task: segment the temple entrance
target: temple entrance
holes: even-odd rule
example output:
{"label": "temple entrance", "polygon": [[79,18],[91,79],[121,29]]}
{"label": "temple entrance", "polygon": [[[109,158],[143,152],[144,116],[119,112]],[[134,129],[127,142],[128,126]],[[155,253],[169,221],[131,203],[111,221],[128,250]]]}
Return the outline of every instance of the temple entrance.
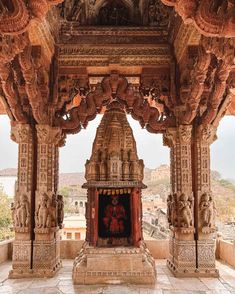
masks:
{"label": "temple entrance", "polygon": [[116,189],[114,190],[102,190],[99,192],[98,199],[98,246],[127,246],[133,244],[131,226],[133,223],[131,212],[131,206],[130,202],[131,198],[131,194],[125,189]]}

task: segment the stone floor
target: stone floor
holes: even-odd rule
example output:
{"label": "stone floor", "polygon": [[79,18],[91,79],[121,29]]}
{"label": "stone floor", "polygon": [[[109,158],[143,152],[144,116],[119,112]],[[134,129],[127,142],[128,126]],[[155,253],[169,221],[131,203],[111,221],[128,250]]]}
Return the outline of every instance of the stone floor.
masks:
{"label": "stone floor", "polygon": [[218,267],[220,271],[220,278],[174,278],[167,268],[165,260],[156,260],[157,272],[157,281],[154,287],[147,286],[127,285],[116,285],[74,286],[71,277],[72,266],[73,260],[63,260],[63,267],[54,278],[46,279],[29,279],[11,280],[7,278],[8,273],[11,266],[10,262],[5,263],[0,265],[0,294],[16,293],[29,294],[45,294],[68,293],[91,294],[132,294],[136,293],[141,294],[203,294],[221,293],[222,294],[235,293],[235,268],[232,268],[225,264],[218,262]]}

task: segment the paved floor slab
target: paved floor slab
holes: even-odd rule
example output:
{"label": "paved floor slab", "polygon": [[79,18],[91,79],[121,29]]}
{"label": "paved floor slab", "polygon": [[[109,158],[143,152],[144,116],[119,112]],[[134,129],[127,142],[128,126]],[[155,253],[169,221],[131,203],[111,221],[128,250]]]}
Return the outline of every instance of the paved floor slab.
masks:
{"label": "paved floor slab", "polygon": [[8,279],[8,273],[11,267],[11,261],[0,265],[0,294],[60,294],[77,294],[75,293],[84,294],[235,294],[235,269],[225,264],[218,262],[217,266],[220,271],[220,278],[175,278],[166,267],[166,260],[156,260],[157,274],[157,280],[155,286],[133,285],[94,285],[90,286],[86,285],[73,285],[71,276],[72,274],[73,260],[63,260],[63,268],[59,271],[55,277],[48,279],[41,279],[37,278],[31,279]]}

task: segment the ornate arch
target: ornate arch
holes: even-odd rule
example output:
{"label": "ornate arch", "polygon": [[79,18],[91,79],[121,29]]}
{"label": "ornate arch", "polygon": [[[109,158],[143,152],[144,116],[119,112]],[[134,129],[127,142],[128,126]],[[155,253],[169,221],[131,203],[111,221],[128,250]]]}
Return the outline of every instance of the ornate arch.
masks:
{"label": "ornate arch", "polygon": [[[70,108],[67,112],[65,110],[58,115],[57,125],[61,127],[66,134],[79,132],[83,128],[87,128],[88,122],[94,119],[98,113],[102,113],[104,111],[104,107],[114,100],[116,100],[123,105],[126,112],[130,114],[134,119],[138,120],[142,128],[146,128],[149,132],[156,133],[163,133],[167,127],[175,126],[175,119],[171,111],[164,104],[164,107],[151,106],[150,101],[143,96],[140,89],[136,89],[129,83],[125,77],[120,76],[117,74],[111,74],[111,75],[102,79],[101,83],[98,83],[94,91],[89,92],[88,95],[81,97],[78,93],[70,103]],[[78,103],[78,98],[80,98]],[[65,105],[64,109],[66,109]]]}

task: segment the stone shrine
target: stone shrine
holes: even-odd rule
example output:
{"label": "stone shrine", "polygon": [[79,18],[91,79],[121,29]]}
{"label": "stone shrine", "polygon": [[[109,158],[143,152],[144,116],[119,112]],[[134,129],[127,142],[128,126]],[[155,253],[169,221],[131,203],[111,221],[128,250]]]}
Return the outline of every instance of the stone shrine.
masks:
{"label": "stone shrine", "polygon": [[124,110],[124,105],[117,101],[112,101],[107,107],[101,122],[98,128],[93,146],[91,158],[86,163],[86,173],[85,175],[87,182],[82,186],[88,189],[87,195],[86,216],[87,227],[86,234],[86,241],[74,263],[73,274],[73,280],[75,284],[120,283],[126,282],[131,283],[155,284],[155,261],[146,247],[143,240],[142,227],[141,189],[146,187],[142,182],[144,165],[142,160],[138,159],[135,140]]}
{"label": "stone shrine", "polygon": [[[0,0],[0,114],[7,114],[11,122],[11,139],[18,144],[18,170],[16,190],[12,212],[15,236],[10,277],[53,277],[61,266],[59,230],[63,221],[63,197],[58,195],[59,149],[65,145],[66,136],[83,131],[98,114],[104,114],[104,119],[98,131],[91,159],[86,164],[86,173],[88,196],[87,223],[87,239],[80,256],[76,260],[73,274],[75,282],[109,281],[111,272],[116,281],[122,281],[126,275],[119,276],[107,261],[100,272],[95,264],[93,272],[89,270],[90,262],[97,252],[107,252],[111,256],[125,256],[129,263],[136,261],[128,281],[138,281],[138,276],[146,273],[145,281],[152,282],[155,276],[152,260],[142,242],[141,215],[142,162],[138,160],[132,133],[126,122],[125,113],[131,115],[146,131],[163,136],[163,144],[170,148],[171,191],[167,201],[170,232],[169,245],[170,251],[167,264],[173,275],[182,277],[219,276],[215,261],[215,224],[216,208],[210,180],[210,146],[216,139],[216,132],[223,115],[235,115],[235,0],[53,0]],[[122,220],[110,224],[110,212],[118,209]],[[112,131],[105,127],[105,119],[110,120]],[[112,112],[116,113],[113,121],[109,116]],[[119,144],[124,144],[125,148],[118,149]]]}

